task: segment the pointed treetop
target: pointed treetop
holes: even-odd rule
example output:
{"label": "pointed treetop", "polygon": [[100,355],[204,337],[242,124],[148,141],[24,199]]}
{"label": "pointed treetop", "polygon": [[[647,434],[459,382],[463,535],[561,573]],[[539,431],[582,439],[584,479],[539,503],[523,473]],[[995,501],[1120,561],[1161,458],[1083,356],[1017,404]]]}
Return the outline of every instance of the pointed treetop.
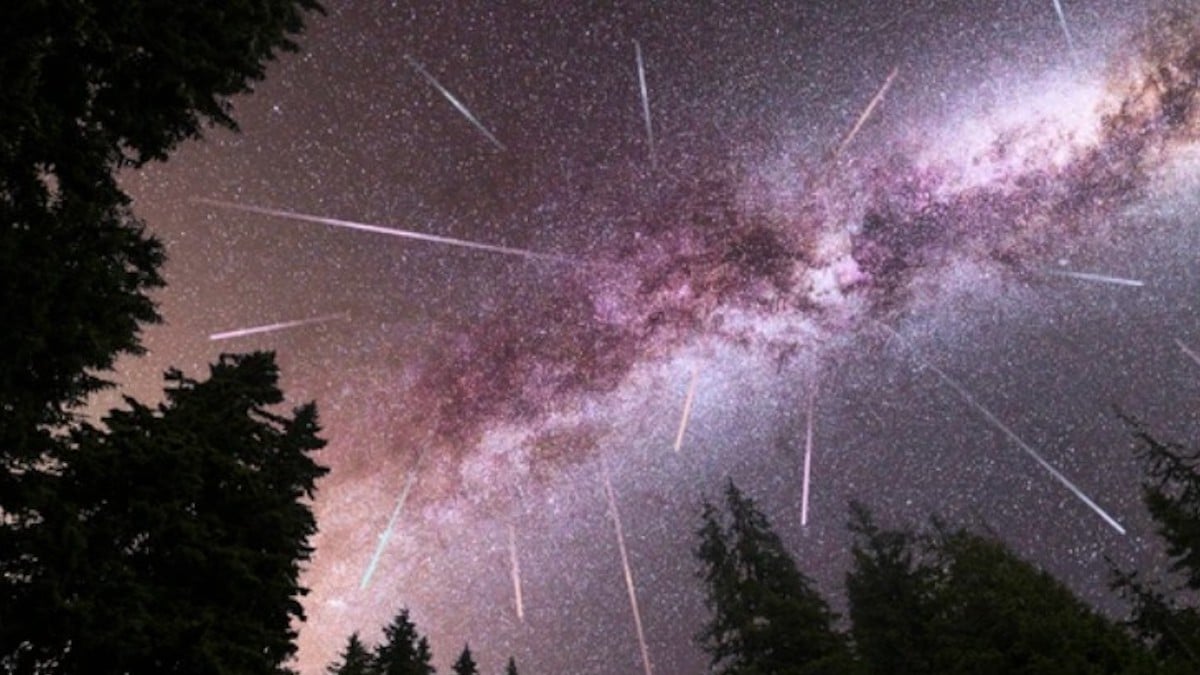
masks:
{"label": "pointed treetop", "polygon": [[372,656],[360,639],[356,631],[349,638],[346,646],[340,656],[340,662],[333,663],[327,669],[328,675],[372,675],[374,666]]}
{"label": "pointed treetop", "polygon": [[465,645],[463,650],[459,657],[453,666],[453,672],[457,675],[480,675],[476,664],[472,657],[469,647],[469,645]]}

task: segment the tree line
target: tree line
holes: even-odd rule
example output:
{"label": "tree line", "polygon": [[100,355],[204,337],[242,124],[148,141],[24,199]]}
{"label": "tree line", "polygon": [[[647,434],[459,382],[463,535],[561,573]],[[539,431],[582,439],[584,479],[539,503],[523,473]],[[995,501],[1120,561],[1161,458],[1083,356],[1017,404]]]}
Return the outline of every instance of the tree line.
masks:
{"label": "tree line", "polygon": [[801,572],[762,512],[731,482],[726,486],[723,508],[704,503],[696,551],[711,616],[697,638],[710,658],[710,672],[720,675],[1025,673],[1030,674],[1093,673],[1120,674],[1200,672],[1200,617],[1195,601],[1200,580],[1200,453],[1158,440],[1136,419],[1124,417],[1136,440],[1146,468],[1142,496],[1167,547],[1169,576],[1149,580],[1111,565],[1111,589],[1130,604],[1130,615],[1121,622],[1107,617],[1074,595],[1062,582],[1017,556],[997,537],[934,519],[924,529],[879,527],[867,506],[852,502],[848,527],[854,538],[851,569],[844,575],[849,624],[845,628],[808,576]]}
{"label": "tree line", "polygon": [[[1200,615],[1194,601],[1200,582],[1200,453],[1158,440],[1136,419],[1125,417],[1145,466],[1143,498],[1166,544],[1172,576],[1147,580],[1111,565],[1111,586],[1132,608],[1125,620],[1109,618],[1076,596],[1064,583],[1018,556],[996,536],[932,518],[925,527],[883,528],[866,505],[853,501],[849,508],[852,562],[844,581],[848,617],[839,617],[801,569],[754,500],[729,481],[719,502],[702,502],[694,552],[709,614],[695,640],[710,658],[708,672],[717,675],[953,675],[958,673],[1048,675],[1077,674],[1139,675],[1200,673]],[[432,654],[405,609],[384,630],[384,641],[371,651],[352,633],[339,658],[326,669],[330,675],[433,675]],[[479,675],[468,645],[451,668],[454,675]],[[510,658],[505,675],[518,672]]]}
{"label": "tree line", "polygon": [[[436,671],[432,664],[432,654],[426,638],[419,633],[407,610],[403,608],[383,630],[383,641],[373,649],[368,649],[356,633],[351,634],[341,654],[325,671],[330,675],[433,675]],[[464,648],[452,666],[453,675],[481,675],[468,644]],[[502,675],[518,675],[515,659],[510,657]]]}

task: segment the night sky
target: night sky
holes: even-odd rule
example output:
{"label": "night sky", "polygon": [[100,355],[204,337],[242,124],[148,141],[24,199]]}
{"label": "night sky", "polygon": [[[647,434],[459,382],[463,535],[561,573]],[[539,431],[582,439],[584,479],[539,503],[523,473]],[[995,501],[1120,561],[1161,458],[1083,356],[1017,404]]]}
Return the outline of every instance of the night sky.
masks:
{"label": "night sky", "polygon": [[[1164,23],[1161,3],[1063,0],[1063,24],[1052,0],[558,3],[333,1],[300,41],[304,51],[276,62],[254,94],[233,102],[242,133],[213,132],[159,164],[123,177],[138,212],[168,247],[167,289],[157,296],[166,324],[146,330],[147,356],[118,366],[126,392],[153,401],[169,365],[197,376],[221,351],[277,350],[291,401],[317,400],[329,445],[318,458],[332,468],[314,505],[319,520],[298,667],[319,673],[356,629],[373,643],[381,626],[407,605],[445,670],[467,640],[485,672],[499,672],[510,653],[525,673],[635,673],[644,670],[603,477],[610,474],[654,673],[697,673],[706,661],[691,639],[706,618],[693,550],[701,498],[717,496],[729,476],[761,504],[801,565],[837,605],[849,557],[846,502],[857,497],[890,525],[919,522],[934,512],[955,523],[986,525],[1015,548],[1111,611],[1106,556],[1124,567],[1153,568],[1163,560],[1138,494],[1139,468],[1114,406],[1145,419],[1164,436],[1186,440],[1199,431],[1200,365],[1184,348],[1200,353],[1198,249],[1200,245],[1200,63],[1197,25]],[[284,212],[503,246],[492,252],[285,217]],[[813,407],[809,520],[801,525],[809,402]],[[315,318],[308,324],[217,341],[213,333]],[[512,555],[520,565],[523,619],[516,609]]]}

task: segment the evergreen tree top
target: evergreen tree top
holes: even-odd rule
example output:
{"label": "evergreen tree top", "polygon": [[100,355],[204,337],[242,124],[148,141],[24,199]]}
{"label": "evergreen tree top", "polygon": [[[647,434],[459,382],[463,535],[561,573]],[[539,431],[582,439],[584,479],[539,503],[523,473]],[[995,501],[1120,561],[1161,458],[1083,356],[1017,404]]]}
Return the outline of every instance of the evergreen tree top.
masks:
{"label": "evergreen tree top", "polygon": [[328,675],[375,675],[375,665],[371,654],[355,632],[351,634],[343,651],[340,656],[340,661],[330,665],[327,669]]}
{"label": "evergreen tree top", "polygon": [[472,656],[468,645],[466,645],[458,658],[452,667],[455,675],[480,675],[477,666]]}
{"label": "evergreen tree top", "polygon": [[405,608],[399,611],[397,615],[384,629],[384,642],[377,646],[374,655],[378,675],[433,675],[432,656],[427,639],[420,635],[410,616],[409,610]]}

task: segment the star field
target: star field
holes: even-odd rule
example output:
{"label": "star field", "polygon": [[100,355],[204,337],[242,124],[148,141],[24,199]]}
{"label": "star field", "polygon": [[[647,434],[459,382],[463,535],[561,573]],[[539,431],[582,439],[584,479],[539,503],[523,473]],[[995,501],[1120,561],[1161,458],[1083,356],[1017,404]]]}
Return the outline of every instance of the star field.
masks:
{"label": "star field", "polygon": [[[485,671],[498,671],[511,653],[525,673],[640,673],[641,659],[601,476],[610,472],[655,673],[699,673],[706,661],[691,639],[705,617],[691,552],[701,499],[731,477],[762,505],[804,569],[835,599],[849,558],[845,502],[857,497],[894,525],[930,516],[987,526],[1085,597],[1111,610],[1105,555],[1124,566],[1149,566],[1159,552],[1138,495],[1139,470],[1114,405],[1181,439],[1197,432],[1200,371],[1175,341],[1199,350],[1196,197],[1200,181],[1197,23],[1163,23],[1164,8],[1188,3],[1063,2],[1072,51],[1051,2],[858,2],[614,4],[605,8],[532,8],[516,2],[333,3],[252,95],[234,102],[240,134],[216,133],[125,179],[137,211],[168,246],[167,288],[158,299],[166,324],[146,331],[147,357],[120,365],[127,392],[150,399],[168,365],[193,373],[223,350],[276,349],[291,401],[317,400],[329,445],[319,458],[333,470],[321,485],[299,668],[317,674],[356,629],[369,641],[400,606],[409,606],[443,669],[467,640]],[[286,217],[290,212],[552,255],[547,259],[409,240]],[[989,414],[1037,452],[1125,528],[1122,536],[1012,442]],[[799,524],[807,404],[816,390],[809,524]],[[322,321],[214,342],[214,333],[316,317]],[[654,139],[652,160],[633,41],[641,48]],[[523,619],[515,607],[509,528],[521,568]],[[950,378],[980,406],[971,406],[944,378]],[[474,124],[433,82],[477,118]]]}

